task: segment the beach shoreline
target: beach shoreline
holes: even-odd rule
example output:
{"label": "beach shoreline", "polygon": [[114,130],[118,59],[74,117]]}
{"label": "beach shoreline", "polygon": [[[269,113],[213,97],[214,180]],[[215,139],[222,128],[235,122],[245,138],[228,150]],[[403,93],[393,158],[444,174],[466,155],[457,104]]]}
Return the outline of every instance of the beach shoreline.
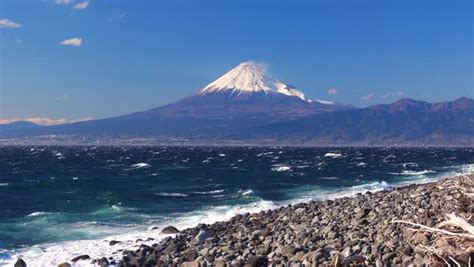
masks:
{"label": "beach shoreline", "polygon": [[[446,260],[453,264],[459,263],[468,265],[473,253],[473,240],[452,238],[444,243],[444,235],[431,231],[425,231],[409,223],[435,228],[447,219],[446,215],[453,214],[473,225],[474,206],[472,200],[472,191],[474,187],[474,174],[451,177],[428,183],[410,185],[374,192],[359,193],[354,196],[290,205],[257,213],[237,215],[228,221],[214,223],[209,225],[203,224],[177,232],[172,226],[162,229],[165,233],[174,234],[150,245],[141,244],[136,250],[118,250],[108,257],[93,260],[87,255],[80,255],[75,259],[71,259],[70,263],[83,265],[87,262],[92,265],[105,266],[109,265],[118,266],[321,266],[377,265],[401,265],[446,264]],[[443,228],[456,233],[464,233],[458,228]],[[110,241],[111,247],[115,243]]]}

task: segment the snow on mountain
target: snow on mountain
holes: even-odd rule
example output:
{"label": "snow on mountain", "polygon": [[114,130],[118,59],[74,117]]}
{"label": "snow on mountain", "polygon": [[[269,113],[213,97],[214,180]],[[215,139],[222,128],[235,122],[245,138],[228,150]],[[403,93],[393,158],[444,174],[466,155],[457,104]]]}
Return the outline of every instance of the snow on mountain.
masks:
{"label": "snow on mountain", "polygon": [[306,101],[304,93],[291,86],[286,84],[271,77],[267,74],[264,65],[252,61],[248,61],[240,64],[208,85],[198,93],[203,94],[218,92],[230,92],[236,95],[246,94],[259,92],[267,94],[271,92],[283,94],[289,96],[294,96]]}

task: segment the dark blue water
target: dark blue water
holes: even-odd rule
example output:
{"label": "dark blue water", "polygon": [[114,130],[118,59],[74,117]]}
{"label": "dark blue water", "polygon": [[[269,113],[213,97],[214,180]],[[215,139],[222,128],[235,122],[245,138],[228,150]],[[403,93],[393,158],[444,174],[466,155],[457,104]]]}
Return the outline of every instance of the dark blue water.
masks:
{"label": "dark blue water", "polygon": [[270,208],[288,203],[328,197],[367,190],[374,190],[416,181],[424,181],[446,175],[471,171],[474,163],[474,150],[467,148],[299,148],[184,147],[0,147],[0,242],[1,257],[6,258],[19,251],[28,251],[33,246],[76,240],[100,239],[113,235],[128,234],[142,231],[153,225],[163,225],[169,223],[184,227],[191,226],[200,222],[210,222],[227,219],[236,213]]}

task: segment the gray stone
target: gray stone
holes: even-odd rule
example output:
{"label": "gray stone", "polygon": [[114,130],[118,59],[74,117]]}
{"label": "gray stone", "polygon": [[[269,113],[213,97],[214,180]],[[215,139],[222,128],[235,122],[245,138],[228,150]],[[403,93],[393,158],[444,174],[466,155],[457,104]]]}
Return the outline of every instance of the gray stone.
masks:
{"label": "gray stone", "polygon": [[413,262],[414,258],[409,256],[407,257],[408,256],[404,256],[402,262],[405,267],[406,265]]}
{"label": "gray stone", "polygon": [[389,260],[394,259],[392,258],[396,257],[397,254],[394,252],[390,252],[385,254],[384,254],[382,258],[382,260],[386,261]]}
{"label": "gray stone", "polygon": [[23,259],[19,258],[18,258],[14,265],[14,267],[27,267],[27,265],[25,261]]}
{"label": "gray stone", "polygon": [[198,261],[186,261],[188,262],[184,262],[179,265],[181,267],[201,267],[200,262]]}
{"label": "gray stone", "polygon": [[197,234],[193,240],[193,244],[201,244],[211,235],[210,231],[204,230],[200,230],[198,234]]}
{"label": "gray stone", "polygon": [[117,244],[122,243],[121,241],[111,240],[109,243],[109,245],[113,246],[113,245]]}
{"label": "gray stone", "polygon": [[345,257],[349,257],[352,253],[352,251],[351,247],[347,247],[342,251],[342,255]]}
{"label": "gray stone", "polygon": [[295,251],[295,249],[291,246],[279,246],[275,251],[276,253],[281,255],[283,256],[290,257],[294,255]]}
{"label": "gray stone", "polygon": [[176,234],[180,232],[176,227],[172,226],[168,226],[164,228],[163,228],[161,232],[159,233],[164,234]]}
{"label": "gray stone", "polygon": [[89,260],[90,258],[90,256],[85,254],[84,255],[80,255],[71,259],[72,262],[76,262],[80,260]]}
{"label": "gray stone", "polygon": [[260,256],[250,256],[247,261],[245,265],[243,266],[248,267],[260,267],[267,266],[267,260],[264,258]]}
{"label": "gray stone", "polygon": [[299,208],[295,210],[295,213],[300,214],[300,213],[304,213],[305,212],[305,208]]}

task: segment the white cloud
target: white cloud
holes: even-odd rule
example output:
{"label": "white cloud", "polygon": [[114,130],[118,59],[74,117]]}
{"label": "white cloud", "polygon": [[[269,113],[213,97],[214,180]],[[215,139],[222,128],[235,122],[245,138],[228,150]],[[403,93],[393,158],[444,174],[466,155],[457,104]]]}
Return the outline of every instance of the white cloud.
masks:
{"label": "white cloud", "polygon": [[55,3],[59,5],[67,5],[71,3],[73,1],[69,0],[55,0]]}
{"label": "white cloud", "polygon": [[73,46],[80,46],[82,43],[82,38],[70,38],[72,39],[67,39],[62,41],[59,43],[60,45]]}
{"label": "white cloud", "polygon": [[385,94],[381,96],[382,99],[386,99],[400,97],[404,95],[404,92],[400,91],[396,91],[398,92],[390,92]]}
{"label": "white cloud", "polygon": [[85,9],[89,6],[89,2],[85,1],[87,2],[80,2],[74,5],[73,8],[77,10],[80,10]]}
{"label": "white cloud", "polygon": [[337,89],[335,88],[331,88],[329,89],[328,90],[328,94],[334,95],[337,94]]}
{"label": "white cloud", "polygon": [[124,12],[122,13],[113,15],[107,20],[110,22],[118,21],[124,18],[127,14],[128,13]]}
{"label": "white cloud", "polygon": [[21,27],[21,25],[12,21],[8,19],[0,19],[0,28],[5,28],[12,29]]}
{"label": "white cloud", "polygon": [[368,93],[370,94],[361,97],[361,99],[365,100],[369,100],[374,99],[372,98],[376,95],[372,93]]}
{"label": "white cloud", "polygon": [[94,117],[85,117],[77,119],[73,119],[59,118],[57,119],[45,117],[30,117],[32,118],[14,119],[0,119],[0,124],[8,124],[17,121],[27,121],[32,122],[36,124],[43,125],[54,125],[70,123],[85,121],[94,119],[92,118]]}

